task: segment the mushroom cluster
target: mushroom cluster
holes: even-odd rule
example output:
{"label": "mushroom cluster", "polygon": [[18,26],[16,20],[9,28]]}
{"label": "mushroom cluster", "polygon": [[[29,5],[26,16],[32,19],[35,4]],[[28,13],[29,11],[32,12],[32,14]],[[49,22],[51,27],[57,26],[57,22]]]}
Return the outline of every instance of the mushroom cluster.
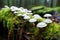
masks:
{"label": "mushroom cluster", "polygon": [[[49,19],[49,17],[53,17],[52,16],[51,14],[45,14],[44,17],[48,17],[46,18],[44,18],[37,14],[33,14],[31,10],[26,9],[22,7],[19,8],[15,6],[10,6],[12,7],[5,6],[5,8],[9,8],[13,13],[20,17],[21,16],[24,18],[22,19],[29,20],[27,21],[31,23],[38,22],[40,23],[37,23],[37,27],[40,28],[46,27],[48,23],[52,23],[52,21],[53,20]],[[43,21],[39,21],[37,20],[42,20],[40,19],[44,19]],[[4,9],[3,7],[2,9]]]}

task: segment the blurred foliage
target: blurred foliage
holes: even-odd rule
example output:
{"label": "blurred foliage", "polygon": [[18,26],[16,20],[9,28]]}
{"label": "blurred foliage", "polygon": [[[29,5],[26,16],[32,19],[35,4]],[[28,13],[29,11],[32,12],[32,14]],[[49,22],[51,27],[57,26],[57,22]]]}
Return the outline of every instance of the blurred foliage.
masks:
{"label": "blurred foliage", "polygon": [[[51,6],[55,7],[57,5],[58,7],[59,0],[1,0],[2,3],[1,4],[10,6],[15,5],[13,6],[18,6],[19,7],[20,6],[28,8],[30,8],[34,6],[46,6],[51,7]],[[57,4],[57,2],[58,2],[58,3]],[[52,4],[51,5],[51,3],[52,3]]]}
{"label": "blurred foliage", "polygon": [[[52,8],[43,6],[35,6],[37,7],[33,7],[30,9],[35,11],[34,14],[35,13],[39,13],[37,14],[43,13],[50,12],[54,10],[55,11],[59,13],[60,13],[60,7],[56,7]],[[36,11],[34,10],[38,10]]]}

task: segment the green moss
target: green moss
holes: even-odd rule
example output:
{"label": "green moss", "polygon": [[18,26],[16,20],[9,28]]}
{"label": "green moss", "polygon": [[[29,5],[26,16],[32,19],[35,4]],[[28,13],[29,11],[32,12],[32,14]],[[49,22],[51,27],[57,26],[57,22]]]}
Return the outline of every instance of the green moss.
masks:
{"label": "green moss", "polygon": [[6,25],[3,27],[7,27],[9,31],[10,27],[14,26],[14,24],[18,24],[18,19],[17,21],[18,17],[17,16],[13,14],[9,8],[5,8],[5,9],[0,10],[0,21],[3,21],[3,25]]}

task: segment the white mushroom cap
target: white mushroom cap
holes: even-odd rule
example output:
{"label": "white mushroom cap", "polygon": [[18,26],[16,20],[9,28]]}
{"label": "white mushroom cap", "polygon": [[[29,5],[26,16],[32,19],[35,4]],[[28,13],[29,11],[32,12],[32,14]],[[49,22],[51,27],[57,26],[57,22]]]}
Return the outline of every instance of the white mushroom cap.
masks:
{"label": "white mushroom cap", "polygon": [[37,27],[42,28],[47,26],[47,24],[43,22],[41,22],[37,24]]}
{"label": "white mushroom cap", "polygon": [[52,20],[50,19],[45,19],[44,22],[47,23],[52,23]]}
{"label": "white mushroom cap", "polygon": [[19,7],[11,6],[11,9],[10,7],[11,11],[15,11],[19,9],[17,8]]}
{"label": "white mushroom cap", "polygon": [[33,11],[29,10],[26,12],[30,13]]}
{"label": "white mushroom cap", "polygon": [[38,20],[34,19],[30,19],[29,22],[36,22]]}
{"label": "white mushroom cap", "polygon": [[24,16],[24,19],[30,19],[30,16]]}
{"label": "white mushroom cap", "polygon": [[25,8],[21,7],[19,9],[23,10]]}
{"label": "white mushroom cap", "polygon": [[2,8],[3,11],[5,8]]}
{"label": "white mushroom cap", "polygon": [[45,14],[44,17],[52,17],[52,15],[50,14]]}
{"label": "white mushroom cap", "polygon": [[36,19],[42,18],[40,15],[36,14],[33,16],[35,20]]}
{"label": "white mushroom cap", "polygon": [[8,8],[10,8],[6,5],[3,7]]}
{"label": "white mushroom cap", "polygon": [[28,10],[27,9],[23,9],[23,11],[27,12]]}

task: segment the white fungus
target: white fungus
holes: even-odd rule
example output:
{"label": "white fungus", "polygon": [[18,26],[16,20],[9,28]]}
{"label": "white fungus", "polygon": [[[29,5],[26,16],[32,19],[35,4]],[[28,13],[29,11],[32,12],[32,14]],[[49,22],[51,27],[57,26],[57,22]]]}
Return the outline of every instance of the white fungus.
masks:
{"label": "white fungus", "polygon": [[30,19],[30,16],[24,16],[24,19]]}
{"label": "white fungus", "polygon": [[47,23],[52,23],[52,20],[50,19],[45,19],[44,22]]}
{"label": "white fungus", "polygon": [[39,28],[42,28],[47,26],[47,24],[43,22],[41,22],[37,24],[38,29]]}
{"label": "white fungus", "polygon": [[6,5],[3,7],[8,8],[10,8]]}
{"label": "white fungus", "polygon": [[33,19],[37,19],[41,18],[41,16],[37,14],[36,14],[32,16],[35,18]]}
{"label": "white fungus", "polygon": [[26,12],[30,13],[33,11],[29,10]]}
{"label": "white fungus", "polygon": [[50,14],[45,14],[44,17],[52,17],[52,15]]}
{"label": "white fungus", "polygon": [[36,22],[38,20],[34,19],[30,19],[29,22]]}
{"label": "white fungus", "polygon": [[19,7],[11,6],[11,9],[10,7],[11,11],[15,11],[19,9],[17,8]]}
{"label": "white fungus", "polygon": [[21,7],[19,9],[23,10],[25,8]]}

